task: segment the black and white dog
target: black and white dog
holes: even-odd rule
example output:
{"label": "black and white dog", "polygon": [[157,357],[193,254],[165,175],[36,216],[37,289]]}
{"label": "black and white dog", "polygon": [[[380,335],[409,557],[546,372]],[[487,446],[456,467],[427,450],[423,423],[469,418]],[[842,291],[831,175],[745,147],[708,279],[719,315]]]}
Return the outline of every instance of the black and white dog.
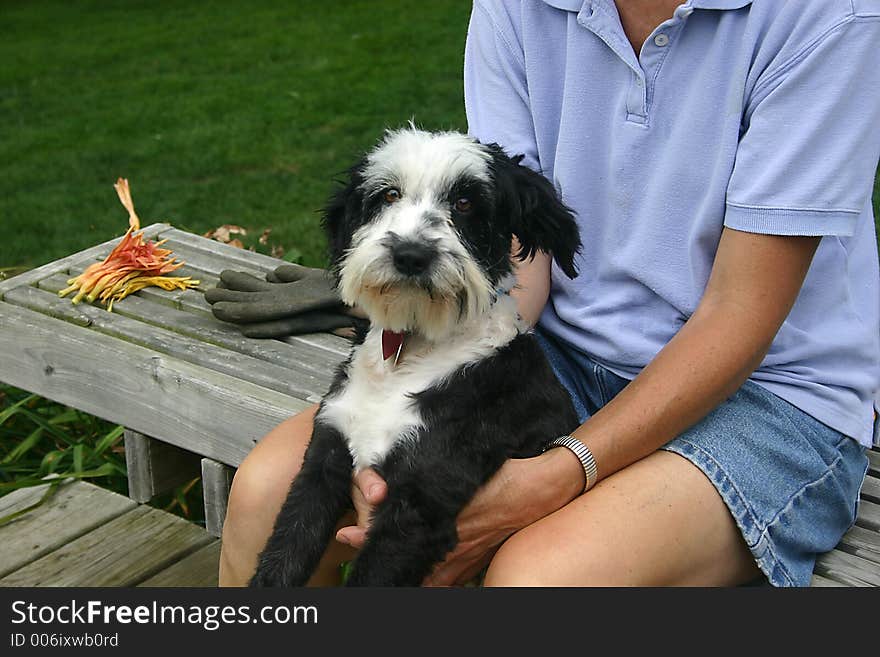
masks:
{"label": "black and white dog", "polygon": [[352,565],[347,585],[418,585],[457,543],[456,518],[460,510],[508,458],[537,456],[549,441],[574,429],[578,422],[568,394],[555,377],[536,340],[519,317],[510,292],[514,282],[510,251],[513,234],[520,240],[519,260],[541,251],[549,252],[566,275],[575,277],[574,257],[580,245],[576,223],[548,180],[509,157],[496,145],[485,145],[459,133],[429,133],[412,127],[391,132],[350,171],[350,182],[330,200],[324,220],[329,238],[332,266],[343,301],[366,310],[372,328],[358,339],[320,406],[301,471],[295,479],[250,583],[257,586],[303,585],[314,570],[341,516],[351,504],[352,471],[372,466],[388,481],[387,499],[375,509],[365,545]]}

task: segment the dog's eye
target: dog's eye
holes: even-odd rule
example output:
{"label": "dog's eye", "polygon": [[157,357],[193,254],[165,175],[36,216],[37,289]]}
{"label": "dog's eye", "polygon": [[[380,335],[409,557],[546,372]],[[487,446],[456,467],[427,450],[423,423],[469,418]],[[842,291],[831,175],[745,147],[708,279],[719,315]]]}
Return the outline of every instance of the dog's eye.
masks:
{"label": "dog's eye", "polygon": [[457,212],[462,213],[468,213],[472,208],[472,203],[469,199],[465,197],[461,197],[454,202],[454,208]]}
{"label": "dog's eye", "polygon": [[395,188],[388,188],[384,193],[383,197],[385,202],[389,204],[392,204],[401,199],[401,194],[399,190]]}

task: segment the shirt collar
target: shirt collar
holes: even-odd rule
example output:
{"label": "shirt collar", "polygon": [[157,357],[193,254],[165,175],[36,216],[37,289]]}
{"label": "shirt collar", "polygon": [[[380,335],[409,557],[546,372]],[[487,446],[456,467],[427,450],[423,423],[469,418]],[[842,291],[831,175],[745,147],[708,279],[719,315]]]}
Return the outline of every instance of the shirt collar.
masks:
{"label": "shirt collar", "polygon": [[[752,0],[686,0],[683,4],[695,9],[726,10],[730,10],[739,9],[752,3]],[[579,12],[583,7],[592,5],[592,0],[543,0],[544,3],[558,9],[570,11]]]}

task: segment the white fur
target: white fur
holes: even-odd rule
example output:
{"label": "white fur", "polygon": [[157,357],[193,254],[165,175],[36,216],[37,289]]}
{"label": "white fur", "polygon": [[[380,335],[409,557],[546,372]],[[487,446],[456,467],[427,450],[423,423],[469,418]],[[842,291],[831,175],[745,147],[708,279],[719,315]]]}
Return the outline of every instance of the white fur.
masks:
{"label": "white fur", "polygon": [[401,440],[412,439],[423,425],[418,406],[411,395],[437,385],[461,366],[481,360],[512,340],[517,334],[527,329],[518,315],[514,300],[505,293],[487,312],[460,325],[439,344],[418,336],[411,336],[405,344],[399,363],[394,366],[392,358],[385,362],[382,357],[381,328],[372,328],[364,343],[355,349],[348,371],[349,379],[342,389],[326,399],[317,420],[335,428],[347,438],[356,470],[376,464]]}
{"label": "white fur", "polygon": [[423,190],[448,187],[451,182],[464,175],[486,181],[490,180],[489,165],[492,157],[485,148],[468,136],[454,132],[431,133],[410,127],[410,128],[387,132],[382,142],[367,155],[367,165],[364,172],[364,189],[369,192],[388,186],[408,189],[410,194],[417,195]]}

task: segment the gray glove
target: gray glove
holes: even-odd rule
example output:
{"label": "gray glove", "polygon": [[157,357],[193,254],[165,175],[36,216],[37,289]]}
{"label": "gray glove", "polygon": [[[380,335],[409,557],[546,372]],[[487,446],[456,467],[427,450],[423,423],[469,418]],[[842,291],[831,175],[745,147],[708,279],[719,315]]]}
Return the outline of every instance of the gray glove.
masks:
{"label": "gray glove", "polygon": [[350,308],[343,304],[326,271],[287,263],[267,274],[265,281],[244,272],[225,270],[221,272],[218,287],[205,291],[205,298],[212,306],[212,312],[217,319],[239,325],[244,336],[255,338],[275,338],[298,334],[366,327],[369,322],[350,314]]}

